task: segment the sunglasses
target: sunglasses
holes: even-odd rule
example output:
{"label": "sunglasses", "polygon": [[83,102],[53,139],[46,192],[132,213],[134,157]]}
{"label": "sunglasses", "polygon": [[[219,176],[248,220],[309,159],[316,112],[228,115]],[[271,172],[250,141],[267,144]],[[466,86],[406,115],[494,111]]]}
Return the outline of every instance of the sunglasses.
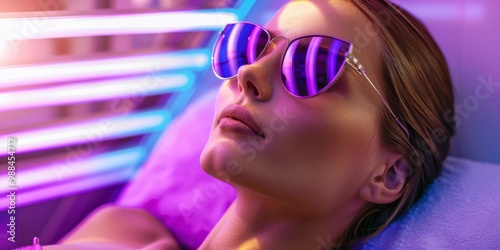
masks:
{"label": "sunglasses", "polygon": [[229,79],[236,76],[240,67],[256,62],[262,55],[269,44],[278,38],[283,38],[288,41],[286,49],[281,61],[281,78],[284,88],[293,96],[300,98],[309,98],[320,94],[332,87],[347,65],[366,78],[400,127],[404,130],[409,139],[409,134],[408,130],[394,113],[385,99],[367,76],[362,66],[352,54],[353,47],[351,43],[334,37],[319,35],[302,36],[291,40],[282,36],[272,38],[268,31],[259,25],[247,22],[239,22],[226,25],[220,33],[213,50],[212,57],[212,68],[217,77],[221,79]]}

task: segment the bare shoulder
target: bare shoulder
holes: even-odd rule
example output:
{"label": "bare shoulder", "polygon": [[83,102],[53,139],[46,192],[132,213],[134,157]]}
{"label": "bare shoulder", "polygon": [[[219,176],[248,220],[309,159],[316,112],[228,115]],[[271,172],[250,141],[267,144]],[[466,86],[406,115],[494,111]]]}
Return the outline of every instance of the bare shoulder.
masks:
{"label": "bare shoulder", "polygon": [[173,245],[170,249],[175,249],[173,246],[177,246],[173,237],[163,225],[163,224],[147,211],[139,208],[130,208],[113,205],[105,205],[97,209],[93,212],[73,230],[61,240],[61,244],[68,244],[90,242],[115,243],[122,244],[134,248],[142,248],[160,242],[166,242]]}
{"label": "bare shoulder", "polygon": [[[152,225],[156,225],[163,228],[163,225],[152,215],[147,211],[141,208],[135,208],[125,207],[114,205],[105,205],[98,208],[88,216],[85,220],[85,222],[90,221],[97,224],[103,224],[104,227],[109,226],[114,228],[119,225],[132,225],[136,228],[149,227]],[[106,224],[111,223],[113,224]]]}

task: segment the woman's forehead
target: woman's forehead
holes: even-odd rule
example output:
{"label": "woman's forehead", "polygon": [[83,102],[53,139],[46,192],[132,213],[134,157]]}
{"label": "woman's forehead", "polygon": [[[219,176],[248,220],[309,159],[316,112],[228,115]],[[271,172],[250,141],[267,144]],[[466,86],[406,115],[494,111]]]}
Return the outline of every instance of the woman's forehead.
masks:
{"label": "woman's forehead", "polygon": [[[292,39],[300,36],[311,35],[326,35],[335,37],[352,42],[354,38],[353,34],[356,27],[361,26],[366,22],[362,17],[356,7],[346,1],[295,1],[287,4],[280,9],[265,27],[275,36],[281,35]],[[360,16],[362,18],[355,18]]]}

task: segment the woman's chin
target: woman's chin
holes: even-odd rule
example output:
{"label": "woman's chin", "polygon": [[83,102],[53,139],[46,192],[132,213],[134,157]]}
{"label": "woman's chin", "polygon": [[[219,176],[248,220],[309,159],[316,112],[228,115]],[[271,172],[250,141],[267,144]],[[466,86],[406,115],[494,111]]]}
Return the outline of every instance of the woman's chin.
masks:
{"label": "woman's chin", "polygon": [[220,179],[224,181],[229,182],[230,177],[236,175],[240,173],[242,168],[239,163],[238,154],[239,156],[238,145],[234,141],[228,138],[213,138],[211,137],[208,141],[203,150],[200,157],[200,162],[201,166],[205,172],[211,175],[216,178]]}

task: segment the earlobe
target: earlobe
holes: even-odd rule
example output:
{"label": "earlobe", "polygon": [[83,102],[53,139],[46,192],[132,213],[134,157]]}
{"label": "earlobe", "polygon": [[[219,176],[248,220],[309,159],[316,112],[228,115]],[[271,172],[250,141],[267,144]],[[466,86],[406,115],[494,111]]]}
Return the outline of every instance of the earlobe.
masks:
{"label": "earlobe", "polygon": [[400,157],[393,164],[379,167],[375,169],[370,177],[362,187],[359,192],[360,197],[369,202],[379,204],[385,204],[390,203],[398,199],[402,194],[403,188],[404,188],[409,171],[409,165],[404,158]]}

